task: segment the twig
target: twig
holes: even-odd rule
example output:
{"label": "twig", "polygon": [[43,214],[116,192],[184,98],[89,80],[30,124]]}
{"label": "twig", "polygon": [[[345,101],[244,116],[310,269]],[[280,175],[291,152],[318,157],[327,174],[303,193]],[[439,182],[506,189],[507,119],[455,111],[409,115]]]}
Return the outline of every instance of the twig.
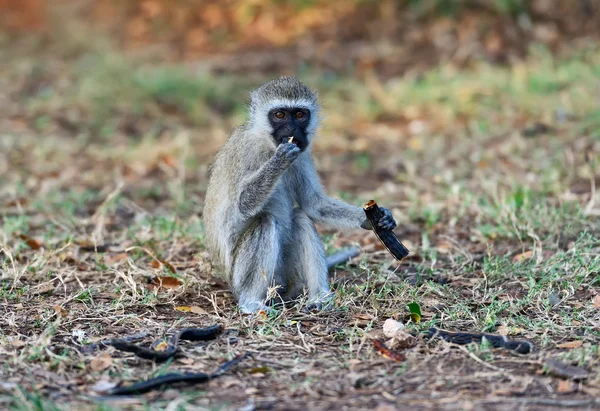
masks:
{"label": "twig", "polygon": [[482,401],[479,403],[502,403],[511,402],[530,405],[539,405],[561,407],[573,407],[596,406],[600,405],[600,400],[593,398],[581,400],[565,400],[542,398],[507,398],[497,397],[487,400]]}
{"label": "twig", "polygon": [[498,367],[497,367],[482,360],[464,347],[462,346],[458,346],[460,350],[461,350],[469,355],[472,359],[488,368],[495,370],[496,371],[505,372],[508,370]]}

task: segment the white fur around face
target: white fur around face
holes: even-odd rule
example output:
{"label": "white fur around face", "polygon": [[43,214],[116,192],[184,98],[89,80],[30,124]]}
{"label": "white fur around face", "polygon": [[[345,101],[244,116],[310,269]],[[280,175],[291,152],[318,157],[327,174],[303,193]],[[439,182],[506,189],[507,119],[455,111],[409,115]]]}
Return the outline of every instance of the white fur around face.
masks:
{"label": "white fur around face", "polygon": [[272,99],[267,104],[255,103],[251,103],[250,116],[250,131],[254,134],[271,134],[273,129],[268,120],[268,113],[275,108],[301,108],[309,110],[311,114],[310,120],[306,130],[308,135],[309,145],[312,141],[312,139],[319,125],[319,106],[310,100],[300,99],[295,100],[285,99]]}

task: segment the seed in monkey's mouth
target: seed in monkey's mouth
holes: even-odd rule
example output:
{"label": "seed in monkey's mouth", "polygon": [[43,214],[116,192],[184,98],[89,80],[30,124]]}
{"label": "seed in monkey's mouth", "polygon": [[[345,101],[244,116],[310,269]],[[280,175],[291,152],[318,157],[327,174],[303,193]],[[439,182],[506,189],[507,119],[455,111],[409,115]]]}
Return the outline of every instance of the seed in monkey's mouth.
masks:
{"label": "seed in monkey's mouth", "polygon": [[295,137],[291,136],[288,139],[287,143],[292,143],[296,145],[297,147],[298,145],[299,141],[293,138]]}

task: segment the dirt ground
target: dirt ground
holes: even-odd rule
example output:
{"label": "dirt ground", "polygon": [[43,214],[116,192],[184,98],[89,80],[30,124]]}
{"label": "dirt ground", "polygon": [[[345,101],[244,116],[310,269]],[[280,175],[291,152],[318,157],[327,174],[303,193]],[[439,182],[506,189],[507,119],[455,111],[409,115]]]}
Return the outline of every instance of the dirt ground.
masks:
{"label": "dirt ground", "polygon": [[[372,198],[392,210],[398,222],[397,234],[412,253],[401,264],[394,261],[370,232],[321,232],[328,251],[359,244],[362,255],[332,271],[331,280],[337,296],[331,312],[305,313],[295,306],[267,316],[250,317],[239,314],[226,285],[212,267],[203,244],[202,211],[208,164],[230,129],[244,120],[246,92],[267,78],[197,73],[173,64],[152,66],[112,51],[85,49],[75,39],[49,51],[33,41],[3,46],[0,82],[0,316],[0,408],[22,410],[107,409],[373,409],[380,411],[399,409],[499,410],[592,409],[600,407],[600,195],[600,155],[598,91],[600,52],[593,46],[555,57],[540,49],[510,68],[481,63],[467,70],[441,65],[419,75],[382,80],[375,76],[328,79],[309,71],[302,78],[320,92],[326,118],[314,150],[319,172],[329,193],[359,206]],[[214,341],[181,343],[181,355],[161,365],[95,342],[146,332],[142,346],[183,327],[202,327],[220,323],[224,330]],[[235,355],[246,352],[252,355],[221,377],[204,384],[170,387],[139,396],[108,397],[106,389],[175,371],[209,372]],[[459,345],[422,336],[431,327],[464,332],[488,332],[534,342],[534,352],[521,354],[480,344]],[[388,318],[400,320],[416,338],[414,346],[396,350],[406,358],[397,362],[373,348]],[[418,303],[422,318],[412,317],[407,304]],[[157,287],[156,278],[170,278]]]}

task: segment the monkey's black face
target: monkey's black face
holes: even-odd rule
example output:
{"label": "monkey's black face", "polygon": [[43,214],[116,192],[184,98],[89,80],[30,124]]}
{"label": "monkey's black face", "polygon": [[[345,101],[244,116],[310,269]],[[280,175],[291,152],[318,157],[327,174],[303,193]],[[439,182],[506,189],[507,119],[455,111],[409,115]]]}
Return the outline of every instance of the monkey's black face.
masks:
{"label": "monkey's black face", "polygon": [[277,108],[270,111],[268,115],[269,121],[273,129],[272,135],[276,144],[287,143],[292,136],[294,138],[291,142],[295,144],[303,151],[308,147],[309,142],[306,130],[309,124],[311,115],[310,110],[303,108]]}

